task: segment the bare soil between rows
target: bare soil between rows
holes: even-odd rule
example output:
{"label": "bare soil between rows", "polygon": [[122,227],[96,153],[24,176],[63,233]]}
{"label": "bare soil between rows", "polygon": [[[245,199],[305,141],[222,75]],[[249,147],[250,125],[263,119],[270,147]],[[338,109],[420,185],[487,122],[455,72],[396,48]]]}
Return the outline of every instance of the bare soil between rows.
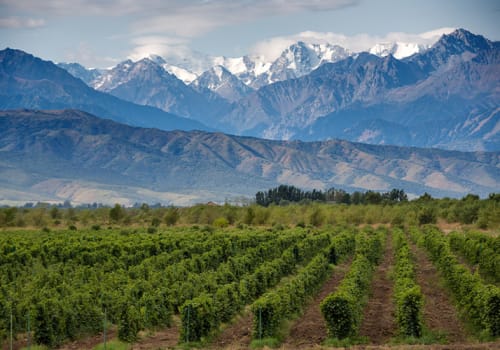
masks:
{"label": "bare soil between rows", "polygon": [[421,288],[424,298],[424,303],[423,312],[424,322],[431,331],[435,331],[446,334],[448,342],[452,343],[454,347],[458,343],[463,343],[467,338],[467,333],[463,324],[459,318],[458,313],[451,301],[450,295],[442,285],[441,279],[438,271],[428,257],[425,251],[411,242],[410,243],[410,248],[415,259],[416,267],[416,279]]}
{"label": "bare soil between rows", "polygon": [[[350,260],[335,267],[330,277],[322,286],[318,293],[306,308],[303,315],[292,324],[289,334],[281,348],[294,349],[304,349],[316,347],[325,339],[327,335],[326,326],[319,306],[322,300],[329,294],[335,290],[349,268],[351,260]],[[240,316],[231,324],[226,327],[211,345],[210,349],[248,349],[251,342],[253,315],[250,311]]]}
{"label": "bare soil between rows", "polygon": [[394,265],[394,253],[391,235],[388,234],[384,255],[382,260],[375,270],[370,287],[370,296],[367,305],[365,306],[363,318],[359,331],[359,335],[368,338],[371,344],[384,344],[397,334],[397,326],[395,322],[395,308],[393,300],[393,290],[394,284],[390,277],[390,273]]}
{"label": "bare soil between rows", "polygon": [[319,292],[309,304],[300,318],[294,322],[290,330],[289,334],[286,338],[283,346],[290,348],[299,348],[304,349],[309,348],[313,348],[322,343],[327,338],[327,326],[320,309],[320,303],[331,293],[335,291],[349,269],[352,259],[349,260],[335,267],[333,272],[329,279],[325,282]]}

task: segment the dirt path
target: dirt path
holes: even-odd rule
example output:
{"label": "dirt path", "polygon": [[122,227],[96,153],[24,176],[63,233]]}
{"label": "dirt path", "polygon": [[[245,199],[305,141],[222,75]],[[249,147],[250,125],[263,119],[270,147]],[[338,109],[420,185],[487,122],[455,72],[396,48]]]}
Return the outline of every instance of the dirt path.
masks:
{"label": "dirt path", "polygon": [[[160,349],[171,349],[177,346],[179,339],[180,330],[179,327],[180,320],[174,319],[173,325],[160,331],[149,334],[143,334],[144,332],[140,333],[140,340],[131,346],[131,350],[145,350],[149,349],[153,350]],[[66,344],[57,349],[59,350],[90,350],[103,342],[103,334],[80,339]],[[108,331],[107,336],[108,341],[116,340],[117,332],[115,328]]]}
{"label": "dirt path", "polygon": [[[79,349],[91,350],[99,344],[103,343],[103,333],[97,335],[89,337],[79,339],[69,343],[65,344],[57,349],[59,350],[81,350]],[[108,341],[116,338],[117,332],[115,328],[108,330],[106,336]]]}
{"label": "dirt path", "polygon": [[424,322],[431,331],[437,331],[445,333],[450,343],[458,343],[466,341],[466,331],[461,321],[458,316],[457,311],[452,304],[448,293],[441,285],[439,273],[427,256],[424,250],[418,247],[410,241],[410,248],[415,258],[416,266],[416,274],[417,282],[420,286],[424,297],[424,308],[423,310]]}
{"label": "dirt path", "polygon": [[252,331],[253,315],[251,311],[247,310],[243,315],[238,317],[233,323],[227,326],[215,340],[211,345],[210,349],[221,349],[228,348],[232,350],[241,349],[248,349],[252,339],[251,338]]}
{"label": "dirt path", "polygon": [[352,259],[342,264],[336,266],[330,278],[324,284],[319,292],[306,308],[304,313],[293,325],[288,336],[285,340],[284,347],[292,349],[297,348],[313,348],[322,343],[327,338],[327,331],[326,324],[320,310],[320,304],[323,299],[335,290],[349,269]]}
{"label": "dirt path", "polygon": [[397,331],[397,326],[395,322],[395,311],[393,299],[393,282],[390,278],[389,274],[394,265],[394,252],[392,244],[392,236],[388,234],[384,256],[381,262],[375,270],[370,289],[371,293],[367,304],[364,310],[363,320],[359,331],[359,335],[368,338],[371,344],[381,345],[388,342],[390,338],[396,335]]}
{"label": "dirt path", "polygon": [[142,336],[140,340],[132,345],[132,350],[145,350],[152,349],[150,350],[163,349],[172,349],[176,347],[179,341],[180,330],[177,324],[175,324],[170,327],[154,333],[150,335],[146,335]]}

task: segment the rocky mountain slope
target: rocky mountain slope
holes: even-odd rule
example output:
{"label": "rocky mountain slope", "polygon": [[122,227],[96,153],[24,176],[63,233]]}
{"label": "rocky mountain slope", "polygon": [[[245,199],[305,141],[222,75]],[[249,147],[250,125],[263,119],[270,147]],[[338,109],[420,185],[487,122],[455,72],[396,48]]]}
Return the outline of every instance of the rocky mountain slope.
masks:
{"label": "rocky mountain slope", "polygon": [[[204,60],[196,55],[187,60],[186,67],[197,62],[200,69],[215,65],[202,74],[187,86],[164,71],[182,63],[179,59],[171,64],[158,56],[138,62],[124,62],[91,83],[97,88],[136,103],[151,105],[179,115],[189,116],[228,133],[275,139],[321,140],[335,138],[377,144],[390,144],[463,150],[500,150],[500,124],[498,112],[500,107],[500,69],[499,42],[492,42],[481,36],[460,29],[443,37],[430,47],[408,43],[388,43],[375,46],[367,53],[352,53],[336,45],[315,45],[298,42],[290,46],[273,62],[265,62],[256,57],[246,56],[239,58],[216,57]],[[150,61],[148,70],[135,68],[143,65]]]}
{"label": "rocky mountain slope", "polygon": [[127,126],[74,110],[54,111],[0,111],[0,196],[3,201],[63,200],[68,199],[75,203],[96,201],[111,203],[157,202],[183,204],[230,198],[239,195],[251,196],[258,190],[266,189],[283,182],[305,188],[330,188],[388,190],[392,188],[403,188],[409,194],[419,195],[426,191],[436,196],[462,196],[470,191],[484,196],[500,189],[500,153],[468,153],[441,150],[368,145],[337,140],[318,142],[274,141],[204,132],[164,131]]}
{"label": "rocky mountain slope", "polygon": [[498,112],[500,97],[500,43],[491,41],[463,30],[458,30],[449,35],[445,35],[429,50],[398,61],[391,55],[382,58],[366,53],[334,63],[323,64],[311,73],[300,78],[288,80],[266,86],[237,102],[229,113],[223,116],[219,125],[224,130],[240,134],[279,139],[319,140],[338,137],[350,140],[379,144],[395,144],[409,146],[432,147],[467,150],[500,150],[499,119]]}
{"label": "rocky mountain slope", "polygon": [[128,124],[147,127],[155,127],[170,130],[176,129],[193,130],[212,130],[199,122],[171,114],[159,109],[148,106],[141,106],[95,90],[86,85],[83,81],[74,77],[65,70],[49,61],[45,61],[19,50],[5,49],[0,52],[0,109],[30,108],[35,109],[51,109],[74,108],[93,113],[101,117],[116,120]]}
{"label": "rocky mountain slope", "polygon": [[208,89],[201,93],[186,85],[174,75],[167,72],[158,62],[146,58],[136,62],[129,60],[121,63],[103,74],[91,83],[94,88],[125,100],[142,105],[152,106],[174,114],[206,122],[212,117],[226,107],[227,103],[222,97]]}

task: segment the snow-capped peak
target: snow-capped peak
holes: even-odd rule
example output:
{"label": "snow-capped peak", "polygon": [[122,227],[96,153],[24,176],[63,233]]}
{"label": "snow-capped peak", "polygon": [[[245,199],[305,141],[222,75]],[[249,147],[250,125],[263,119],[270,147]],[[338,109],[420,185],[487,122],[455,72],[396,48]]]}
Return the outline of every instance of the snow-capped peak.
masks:
{"label": "snow-capped peak", "polygon": [[395,58],[400,59],[411,56],[414,54],[421,52],[429,48],[431,45],[426,45],[414,43],[395,42],[389,42],[387,43],[379,43],[374,46],[370,48],[369,52],[380,57],[384,57],[390,55],[394,56]]}

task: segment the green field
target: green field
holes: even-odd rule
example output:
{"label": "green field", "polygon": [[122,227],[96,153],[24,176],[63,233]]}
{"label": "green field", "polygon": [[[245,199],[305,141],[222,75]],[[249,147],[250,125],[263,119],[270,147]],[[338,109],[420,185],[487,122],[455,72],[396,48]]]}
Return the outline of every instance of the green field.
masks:
{"label": "green field", "polygon": [[[126,343],[141,344],[142,348],[196,347],[233,349],[264,346],[301,347],[300,338],[308,345],[339,346],[359,344],[448,344],[457,342],[480,348],[497,342],[500,334],[500,240],[494,229],[479,231],[481,212],[493,204],[487,200],[477,201],[476,220],[468,224],[445,220],[442,213],[454,212],[453,206],[445,208],[441,200],[425,204],[412,202],[398,205],[366,205],[354,206],[315,204],[264,207],[200,206],[188,208],[140,208],[58,209],[48,208],[16,209],[10,222],[24,220],[24,227],[4,227],[0,232],[0,336],[6,349],[12,344],[17,349],[36,344],[57,348],[76,343],[72,348],[101,348],[106,333],[108,348],[127,348]],[[435,323],[442,315],[428,307],[434,302],[447,305],[449,317]],[[418,223],[430,211],[434,224]],[[441,289],[439,297],[430,292],[427,285]],[[43,227],[36,228],[36,222],[26,222],[38,216]],[[495,227],[497,218],[486,221],[486,226]],[[386,315],[385,323],[377,319],[377,312]],[[3,219],[13,214],[2,208]],[[231,341],[229,334],[243,334]],[[306,322],[316,325],[308,330]]]}

